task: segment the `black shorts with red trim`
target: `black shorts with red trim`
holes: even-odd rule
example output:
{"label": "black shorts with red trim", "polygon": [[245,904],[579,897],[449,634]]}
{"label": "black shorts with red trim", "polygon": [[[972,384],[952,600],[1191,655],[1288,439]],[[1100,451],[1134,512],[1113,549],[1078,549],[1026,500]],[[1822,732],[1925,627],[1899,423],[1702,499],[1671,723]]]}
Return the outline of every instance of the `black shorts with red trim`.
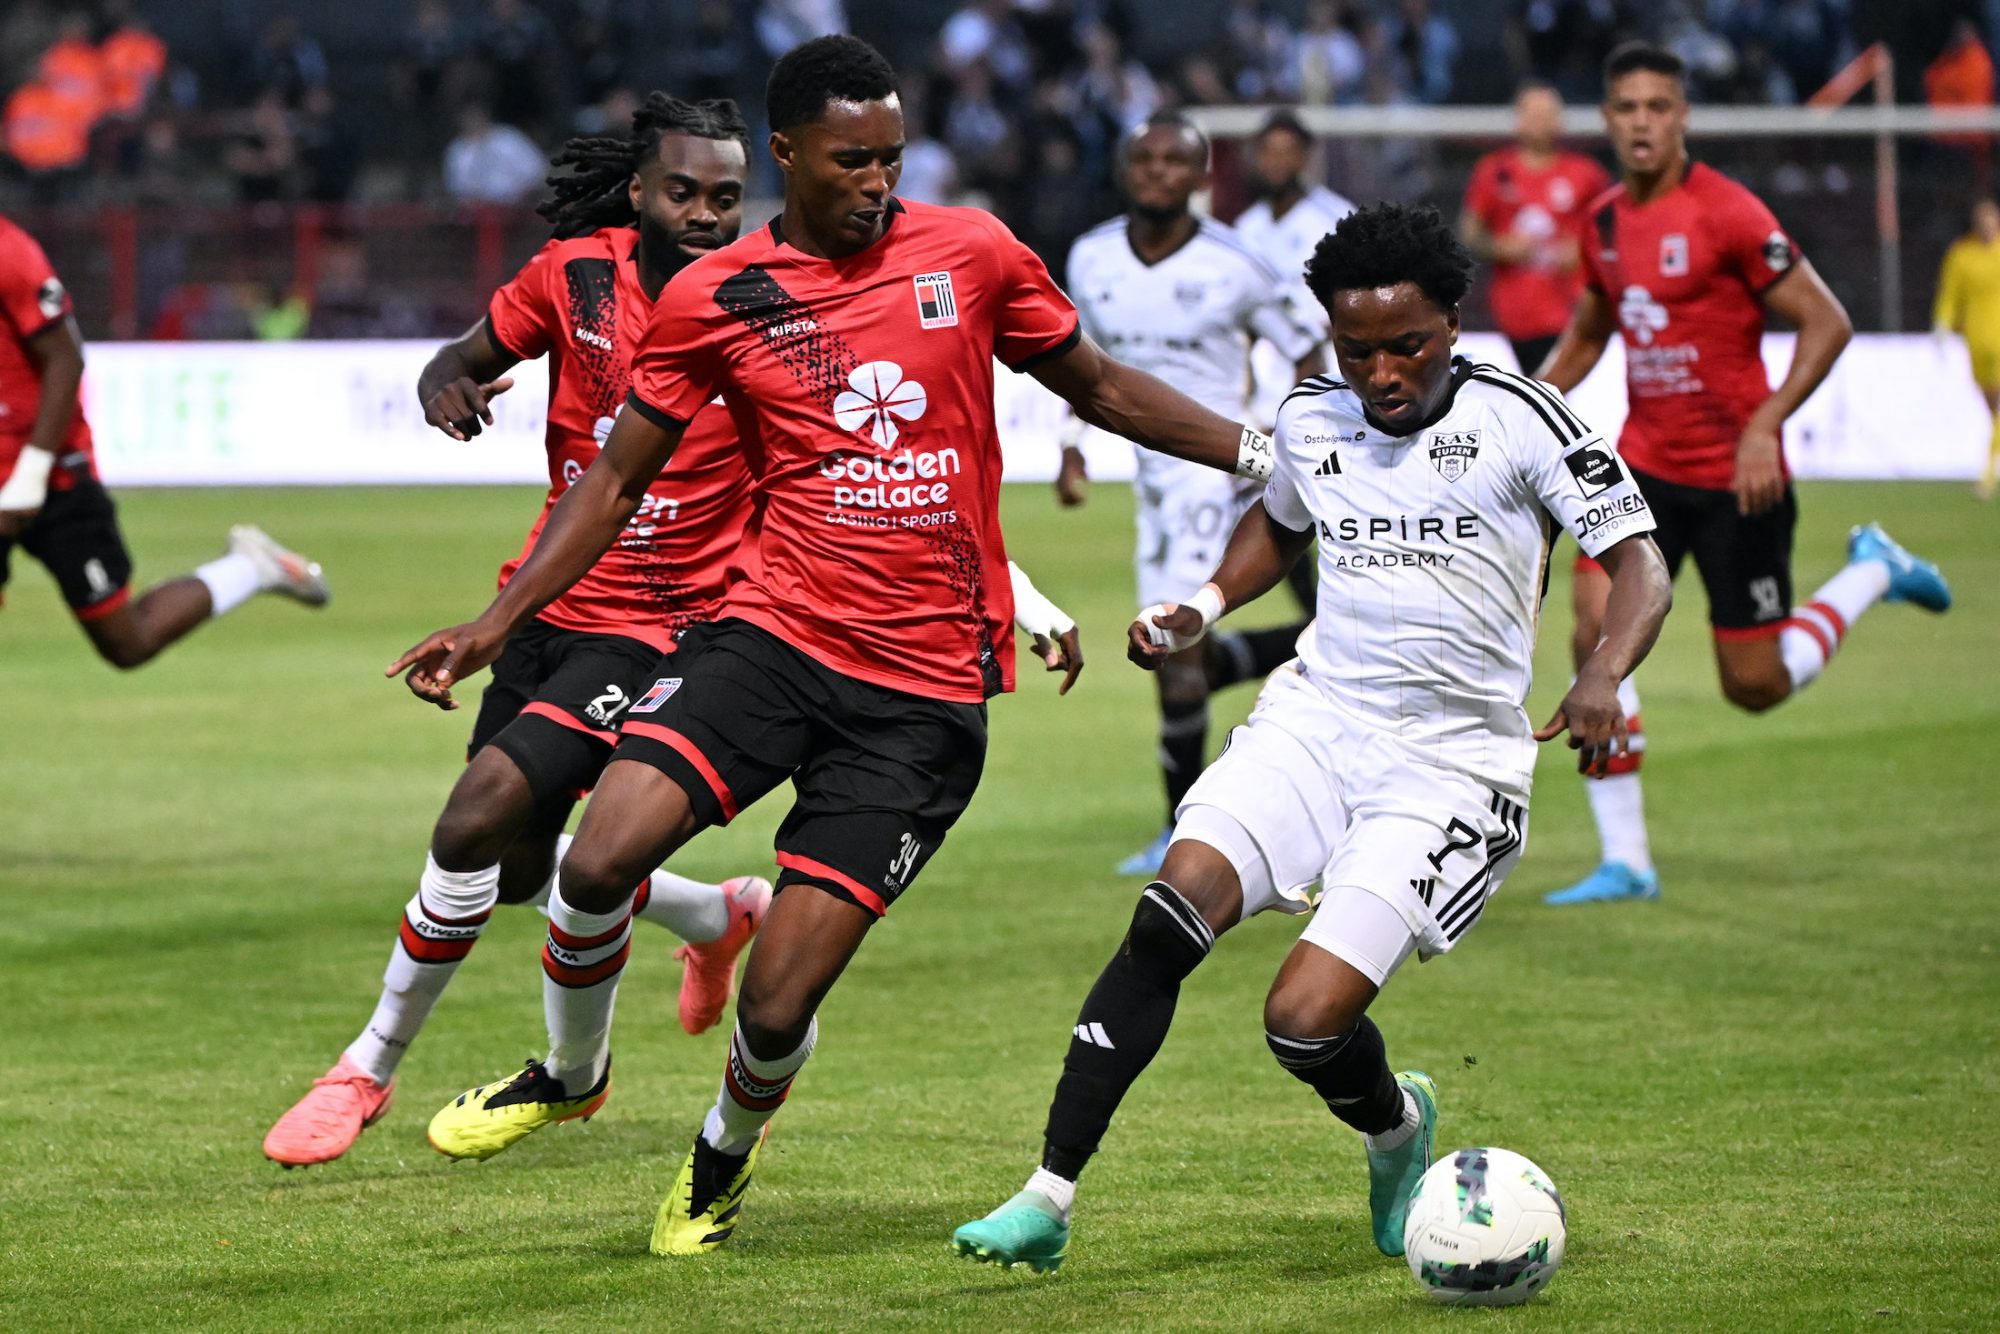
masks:
{"label": "black shorts with red trim", "polygon": [[133,566],[116,519],[116,507],[107,489],[87,471],[87,466],[67,466],[71,483],[56,489],[62,480],[56,477],[36,518],[17,539],[0,539],[0,589],[4,589],[10,574],[10,555],[16,545],[45,566],[55,578],[65,602],[80,621],[106,617],[127,603]]}
{"label": "black shorts with red trim", "polygon": [[838,673],[764,629],[732,619],[690,629],[626,716],[614,759],[640,761],[661,770],[688,793],[697,816],[708,824],[725,824],[789,777],[796,799],[775,837],[780,889],[804,881],[880,915],[914,882],[971,799],[983,769],[987,731],[986,705],[940,701],[889,689]]}
{"label": "black shorts with red trim", "polygon": [[468,760],[490,744],[509,757],[525,775],[538,803],[560,802],[593,788],[617,741],[617,723],[645,683],[652,679],[659,649],[632,638],[570,630],[536,619],[512,636],[493,665],[491,680],[483,694],[467,752]]}
{"label": "black shorts with red trim", "polygon": [[1707,594],[1710,626],[1719,637],[1754,637],[1777,633],[1792,611],[1791,559],[1798,504],[1789,482],[1780,504],[1758,515],[1741,515],[1734,491],[1692,487],[1670,482],[1632,468],[1634,479],[1652,511],[1656,525],[1654,535],[1672,577],[1677,578],[1685,559],[1691,555]]}

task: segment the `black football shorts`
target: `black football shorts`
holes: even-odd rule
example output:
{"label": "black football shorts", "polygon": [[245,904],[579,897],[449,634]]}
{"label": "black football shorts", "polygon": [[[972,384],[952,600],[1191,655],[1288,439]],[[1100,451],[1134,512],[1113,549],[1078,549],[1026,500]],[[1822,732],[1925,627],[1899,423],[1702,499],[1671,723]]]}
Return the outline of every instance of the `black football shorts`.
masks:
{"label": "black football shorts", "polygon": [[1719,637],[1752,637],[1775,633],[1792,612],[1791,558],[1797,515],[1796,497],[1789,483],[1780,504],[1758,515],[1741,515],[1733,491],[1691,487],[1666,481],[1632,468],[1633,477],[1653,513],[1657,529],[1653,534],[1672,577],[1677,578],[1685,558],[1691,555],[1708,597],[1710,626]]}
{"label": "black football shorts", "polygon": [[133,565],[117,523],[115,503],[101,482],[81,471],[72,485],[56,490],[53,484],[40,511],[24,533],[11,540],[0,538],[0,591],[9,579],[11,551],[17,547],[44,565],[55,578],[65,602],[79,620],[93,620],[110,614],[127,603]]}
{"label": "black football shorts", "polygon": [[687,631],[674,654],[661,661],[623,722],[615,759],[643,762],[663,771],[687,792],[699,819],[722,825],[790,777],[796,798],[775,837],[779,889],[804,881],[879,915],[912,884],[971,799],[984,765],[987,720],[985,704],[946,702],[897,691],[840,674],[760,627],[731,618]]}

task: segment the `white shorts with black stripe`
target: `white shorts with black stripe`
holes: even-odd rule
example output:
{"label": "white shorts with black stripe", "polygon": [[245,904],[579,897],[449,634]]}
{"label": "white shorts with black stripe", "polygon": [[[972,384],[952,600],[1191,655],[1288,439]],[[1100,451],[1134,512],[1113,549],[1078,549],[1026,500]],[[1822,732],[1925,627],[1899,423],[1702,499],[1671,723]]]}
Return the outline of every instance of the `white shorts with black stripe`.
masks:
{"label": "white shorts with black stripe", "polygon": [[1428,763],[1393,734],[1342,709],[1303,677],[1295,663],[1272,674],[1248,723],[1234,730],[1222,755],[1202,774],[1179,808],[1175,837],[1207,842],[1235,865],[1245,892],[1244,913],[1304,910],[1314,885],[1322,891],[1303,938],[1348,961],[1380,986],[1411,951],[1423,959],[1449,950],[1474,924],[1522,855],[1527,831],[1527,808],[1468,775]]}

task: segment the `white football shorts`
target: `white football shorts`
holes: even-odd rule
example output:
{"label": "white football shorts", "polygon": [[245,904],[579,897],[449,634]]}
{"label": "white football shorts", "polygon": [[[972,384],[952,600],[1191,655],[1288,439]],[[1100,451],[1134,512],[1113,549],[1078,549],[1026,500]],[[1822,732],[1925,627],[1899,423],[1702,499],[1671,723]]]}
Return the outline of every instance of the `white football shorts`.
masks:
{"label": "white football shorts", "polygon": [[1527,808],[1457,771],[1430,764],[1381,727],[1368,723],[1328,699],[1293,662],[1271,675],[1247,724],[1233,730],[1221,756],[1199,777],[1178,810],[1175,836],[1208,843],[1231,861],[1245,890],[1244,916],[1269,909],[1295,913],[1306,911],[1318,886],[1318,905],[1302,937],[1348,962],[1381,986],[1412,950],[1424,959],[1447,951],[1468,931],[1522,855],[1527,831]]}
{"label": "white football shorts", "polygon": [[1143,459],[1134,485],[1137,523],[1136,569],[1139,607],[1179,602],[1201,588],[1213,575],[1239,518],[1260,495],[1260,488],[1219,470],[1177,459],[1150,457]]}

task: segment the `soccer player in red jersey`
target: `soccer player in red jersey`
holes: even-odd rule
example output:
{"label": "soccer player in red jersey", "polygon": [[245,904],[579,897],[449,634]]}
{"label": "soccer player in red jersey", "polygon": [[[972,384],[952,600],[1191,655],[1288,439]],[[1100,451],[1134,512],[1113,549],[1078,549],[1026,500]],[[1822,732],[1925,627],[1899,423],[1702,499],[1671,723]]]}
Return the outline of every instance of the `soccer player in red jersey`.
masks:
{"label": "soccer player in red jersey", "polygon": [[[1607,57],[1604,113],[1622,181],[1591,205],[1592,233],[1584,251],[1585,288],[1572,320],[1538,377],[1568,393],[1596,364],[1614,330],[1624,335],[1630,408],[1619,446],[1655,516],[1659,544],[1673,574],[1692,555],[1706,592],[1722,693],[1751,713],[1771,709],[1816,679],[1854,622],[1877,601],[1908,601],[1938,613],[1950,606],[1950,592],[1935,566],[1914,558],[1873,524],[1853,529],[1845,567],[1800,606],[1792,602],[1791,552],[1797,510],[1781,446],[1781,427],[1824,378],[1852,334],[1846,313],[1765,205],[1743,186],[1688,158],[1685,140],[1688,112],[1681,62],[1671,51],[1631,42]],[[1628,679],[1622,694],[1635,754],[1589,788],[1604,849],[1603,863],[1583,882],[1547,896],[1553,904],[1658,897],[1659,887],[1646,836],[1636,762],[1643,746],[1637,694]],[[1575,577],[1574,659],[1580,666],[1599,641],[1609,579],[1585,559]],[[1782,383],[1773,391],[1760,353],[1767,314],[1797,328],[1796,351]]]}
{"label": "soccer player in red jersey", "polygon": [[994,360],[1037,376],[1089,422],[1167,452],[1259,477],[1271,471],[1270,441],[1107,356],[1078,332],[1076,311],[1035,256],[989,213],[895,200],[905,130],[893,70],[866,42],[834,36],[800,45],[776,63],[766,91],[771,151],[787,182],[783,215],[674,278],[635,358],[633,391],[598,459],[557,506],[534,553],[478,620],[432,634],[395,664],[444,687],[491,662],[511,632],[582,573],[617,534],[702,407],[719,393],[759,471],[759,499],[715,623],[695,629],[626,717],[621,741],[562,864],[543,964],[552,1053],[511,1081],[471,1089],[433,1118],[431,1143],[454,1156],[488,1157],[541,1126],[580,1114],[604,1095],[609,1025],[633,883],[705,827],[725,822],[789,778],[796,798],[776,837],[780,888],[744,977],[723,1085],[658,1217],[651,1246],[661,1254],[710,1251],[731,1236],[764,1130],[816,1042],[815,1012],[873,924],[923,870],[972,796],[984,761],[987,699],[1012,685],[1009,576],[997,520],[1001,456],[994,416]]}
{"label": "soccer player in red jersey", "polygon": [[[563,830],[579,792],[593,786],[613,751],[617,726],[682,630],[712,615],[726,584],[725,570],[750,511],[752,481],[730,417],[719,409],[698,414],[669,467],[651,482],[612,545],[577,582],[508,638],[474,723],[466,767],[439,817],[417,893],[406,906],[375,1012],[341,1058],[268,1133],[264,1152],[289,1167],[339,1157],[389,1105],[395,1070],[498,903],[546,903]],[[591,463],[630,387],[632,354],[671,275],[737,238],[750,137],[731,102],[689,104],[655,91],[634,115],[630,135],[571,141],[556,162],[569,168],[541,209],[556,234],[492,299],[486,318],[435,354],[418,381],[427,422],[455,440],[477,436],[517,361],[549,356],[548,497],[519,557],[501,566],[502,588],[536,546],[551,508]],[[764,879],[745,875],[716,886],[644,869],[635,874],[636,913],[684,939],[680,1022],[691,1033],[712,1026],[726,1004],[738,956],[761,920],[772,890]],[[450,709],[458,703],[426,681],[411,681],[419,696]]]}
{"label": "soccer player in red jersey", "polygon": [[1459,232],[1476,257],[1491,262],[1490,305],[1501,333],[1509,340],[1523,374],[1534,374],[1554,347],[1582,290],[1581,254],[1587,231],[1587,206],[1610,185],[1610,177],[1592,157],[1560,147],[1563,101],[1550,85],[1532,81],[1522,86],[1515,100],[1516,142],[1479,159],[1465,194]]}
{"label": "soccer player in red jersey", "polygon": [[228,554],[199,566],[191,575],[164,580],[132,599],[129,584],[134,569],[110,496],[96,474],[92,434],[79,400],[85,355],[70,296],[35,239],[10,220],[0,216],[0,598],[9,576],[11,555],[16,546],[38,560],[54,575],[62,596],[100,656],[117,669],[137,668],[208,620],[224,614],[260,592],[276,593],[317,608],[329,600],[319,566],[289,551],[251,524],[231,529]]}

